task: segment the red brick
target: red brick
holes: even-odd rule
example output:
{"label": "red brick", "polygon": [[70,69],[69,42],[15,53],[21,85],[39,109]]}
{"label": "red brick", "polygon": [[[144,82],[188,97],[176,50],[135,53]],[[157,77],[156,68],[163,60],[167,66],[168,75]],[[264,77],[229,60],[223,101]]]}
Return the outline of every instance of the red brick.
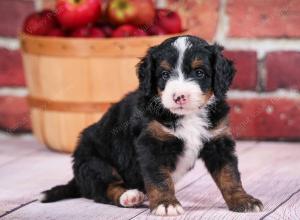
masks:
{"label": "red brick", "polygon": [[230,117],[231,125],[234,136],[243,139],[271,139],[276,140],[280,139],[293,140],[300,140],[300,99],[276,98],[263,99],[239,99],[229,100],[232,107]]}
{"label": "red brick", "polygon": [[229,36],[232,37],[244,37],[248,38],[263,37],[300,37],[300,0],[250,0],[252,1],[244,0],[229,0],[227,7],[227,12],[229,16],[230,25]]}
{"label": "red brick", "polygon": [[21,56],[19,51],[11,51],[6,49],[0,48],[0,86],[23,86],[25,85],[25,81],[23,72],[22,61]]}
{"label": "red brick", "polygon": [[218,16],[219,0],[203,0],[199,1],[191,0],[180,1],[176,0],[168,0],[169,4],[168,3],[168,8],[179,12],[181,16],[183,23],[184,28],[186,28],[188,34],[196,35],[201,37],[207,40],[212,40],[215,35],[218,20]]}
{"label": "red brick", "polygon": [[31,127],[30,125],[29,110],[26,100],[26,98],[22,97],[4,96],[0,96],[0,128],[3,129],[8,132],[12,132],[30,131]]}
{"label": "red brick", "polygon": [[33,0],[0,0],[0,35],[8,37],[12,37],[17,36],[17,35],[22,29],[22,24],[26,16],[30,13],[34,11],[34,4]]}
{"label": "red brick", "polygon": [[246,90],[254,90],[256,89],[257,79],[257,56],[255,51],[225,51],[224,54],[225,56],[234,61],[235,65],[237,71],[231,88],[233,89]]}
{"label": "red brick", "polygon": [[268,91],[275,90],[279,88],[284,88],[295,89],[300,90],[300,71],[299,67],[300,61],[300,52],[274,52],[267,54],[266,59],[267,79],[267,83],[266,88]]}

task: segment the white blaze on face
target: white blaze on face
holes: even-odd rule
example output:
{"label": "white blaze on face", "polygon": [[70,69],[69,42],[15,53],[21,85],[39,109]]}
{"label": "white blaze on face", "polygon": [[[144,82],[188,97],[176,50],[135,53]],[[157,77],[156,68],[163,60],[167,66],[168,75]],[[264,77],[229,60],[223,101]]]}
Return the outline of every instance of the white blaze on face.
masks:
{"label": "white blaze on face", "polygon": [[[164,107],[168,109],[175,114],[184,115],[197,112],[199,111],[199,108],[203,103],[205,99],[204,95],[200,87],[196,81],[192,81],[188,79],[185,79],[184,74],[182,71],[182,67],[184,58],[185,51],[192,46],[187,37],[179,37],[173,44],[173,45],[179,53],[177,63],[175,69],[176,75],[168,80],[166,84],[165,88],[162,92],[162,103]],[[185,95],[189,101],[183,106],[178,106],[174,101],[174,95]]]}
{"label": "white blaze on face", "polygon": [[179,37],[173,44],[173,45],[177,50],[179,54],[176,67],[176,71],[178,74],[178,78],[184,80],[184,75],[182,71],[182,66],[184,58],[184,54],[187,49],[191,46],[187,39],[187,37]]}

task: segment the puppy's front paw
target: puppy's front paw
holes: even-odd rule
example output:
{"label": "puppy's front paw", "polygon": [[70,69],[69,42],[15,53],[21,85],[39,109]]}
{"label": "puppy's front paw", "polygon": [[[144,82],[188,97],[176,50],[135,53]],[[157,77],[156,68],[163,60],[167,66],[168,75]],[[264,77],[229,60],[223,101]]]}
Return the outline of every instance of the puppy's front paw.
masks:
{"label": "puppy's front paw", "polygon": [[120,196],[119,203],[124,207],[131,207],[141,205],[139,204],[143,203],[145,197],[144,193],[139,191],[140,190],[135,189],[131,189],[126,191]]}
{"label": "puppy's front paw", "polygon": [[173,204],[167,204],[163,203],[157,206],[157,207],[153,209],[151,213],[155,215],[162,216],[174,216],[179,215],[184,213],[184,209],[182,207],[179,203]]}
{"label": "puppy's front paw", "polygon": [[242,196],[234,197],[230,203],[229,205],[228,203],[229,208],[231,211],[240,212],[259,212],[263,210],[263,205],[261,201],[249,195],[244,195]]}

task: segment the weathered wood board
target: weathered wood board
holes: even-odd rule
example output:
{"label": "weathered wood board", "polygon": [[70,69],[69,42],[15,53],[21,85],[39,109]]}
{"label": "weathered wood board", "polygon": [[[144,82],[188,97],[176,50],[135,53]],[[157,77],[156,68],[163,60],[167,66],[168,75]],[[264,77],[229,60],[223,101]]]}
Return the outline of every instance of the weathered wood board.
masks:
{"label": "weathered wood board", "polygon": [[70,179],[72,174],[71,167],[71,160],[69,155],[51,152],[32,140],[0,140],[0,214],[0,218],[5,220],[16,219],[95,219],[100,220],[112,219],[116,220],[135,219],[189,219],[193,220],[204,219],[300,219],[300,145],[296,143],[248,142],[238,142],[237,153],[239,157],[239,165],[245,187],[248,192],[261,199],[265,206],[265,211],[258,213],[236,213],[228,211],[219,191],[204,167],[201,161],[197,162],[196,167],[183,178],[176,186],[177,196],[185,209],[185,214],[179,217],[173,217],[163,218],[150,215],[146,202],[144,207],[135,209],[120,208],[108,205],[98,204],[86,199],[67,200],[49,204],[42,204],[35,201],[40,192],[55,185],[64,183]]}

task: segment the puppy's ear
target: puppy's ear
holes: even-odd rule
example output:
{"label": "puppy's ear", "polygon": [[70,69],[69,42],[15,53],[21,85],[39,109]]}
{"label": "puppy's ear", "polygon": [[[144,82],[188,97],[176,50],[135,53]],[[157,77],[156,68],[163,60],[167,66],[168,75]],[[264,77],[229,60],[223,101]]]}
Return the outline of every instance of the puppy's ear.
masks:
{"label": "puppy's ear", "polygon": [[155,48],[156,47],[152,47],[148,49],[146,56],[144,56],[138,64],[137,67],[137,73],[139,81],[139,89],[143,92],[145,96],[150,96],[154,90],[154,82],[153,84],[154,78],[154,66],[153,55]]}
{"label": "puppy's ear", "polygon": [[209,46],[209,49],[212,53],[212,60],[214,73],[213,82],[213,87],[214,93],[216,97],[221,99],[224,98],[231,84],[234,77],[236,71],[234,66],[233,61],[230,60],[224,57],[222,53],[223,49],[224,48],[216,44],[215,44],[211,46]]}

